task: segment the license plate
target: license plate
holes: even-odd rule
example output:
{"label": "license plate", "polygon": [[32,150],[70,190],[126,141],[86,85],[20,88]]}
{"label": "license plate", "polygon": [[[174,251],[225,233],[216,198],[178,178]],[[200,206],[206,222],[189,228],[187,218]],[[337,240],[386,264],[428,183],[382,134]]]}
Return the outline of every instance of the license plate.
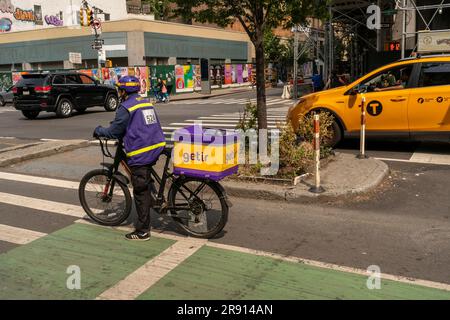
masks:
{"label": "license plate", "polygon": [[23,95],[28,95],[31,93],[28,91],[23,91]]}

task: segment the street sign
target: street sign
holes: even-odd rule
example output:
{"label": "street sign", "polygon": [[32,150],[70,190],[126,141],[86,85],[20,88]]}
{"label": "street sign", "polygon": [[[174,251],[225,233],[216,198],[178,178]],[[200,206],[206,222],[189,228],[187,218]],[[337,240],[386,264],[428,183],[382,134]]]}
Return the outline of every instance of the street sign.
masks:
{"label": "street sign", "polygon": [[81,53],[73,52],[69,52],[69,62],[75,64],[82,64],[82,58]]}
{"label": "street sign", "polygon": [[92,26],[92,28],[97,29],[97,30],[101,29],[101,21],[98,19],[94,19]]}
{"label": "street sign", "polygon": [[122,51],[126,50],[126,45],[124,44],[119,44],[115,45],[105,45],[103,46],[106,51]]}
{"label": "street sign", "polygon": [[446,52],[450,52],[450,31],[439,31],[419,31],[418,34],[417,48],[417,52],[440,52],[438,53]]}
{"label": "street sign", "polygon": [[98,52],[98,59],[100,63],[105,63],[106,61],[106,51],[104,49],[100,49]]}

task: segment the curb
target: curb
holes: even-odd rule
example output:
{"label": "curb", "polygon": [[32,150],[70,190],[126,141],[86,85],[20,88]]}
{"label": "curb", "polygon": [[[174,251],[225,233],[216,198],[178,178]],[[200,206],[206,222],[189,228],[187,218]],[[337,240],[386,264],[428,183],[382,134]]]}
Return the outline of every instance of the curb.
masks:
{"label": "curb", "polygon": [[0,167],[4,167],[28,160],[45,157],[48,156],[89,146],[89,142],[86,140],[70,140],[66,141],[53,141],[45,142],[38,144],[33,144],[12,150],[4,155],[0,154]]}
{"label": "curb", "polygon": [[[370,175],[370,179],[367,179],[364,184],[361,184],[354,187],[341,190],[327,191],[321,194],[308,193],[307,189],[302,189],[292,186],[277,186],[273,184],[263,184],[249,183],[233,180],[221,181],[227,193],[226,195],[240,198],[259,199],[279,201],[285,201],[293,203],[300,203],[302,204],[323,201],[330,201],[367,193],[378,187],[385,179],[389,175],[390,169],[384,162],[376,159],[378,166]],[[306,185],[304,182],[299,185],[305,187]],[[325,184],[325,189],[327,189]]]}

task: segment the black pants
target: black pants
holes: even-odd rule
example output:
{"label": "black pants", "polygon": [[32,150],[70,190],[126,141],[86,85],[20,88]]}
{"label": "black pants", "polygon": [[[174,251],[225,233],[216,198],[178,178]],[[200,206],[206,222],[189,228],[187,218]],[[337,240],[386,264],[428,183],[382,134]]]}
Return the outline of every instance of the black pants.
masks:
{"label": "black pants", "polygon": [[151,165],[146,166],[139,166],[131,167],[131,177],[132,181],[134,198],[138,217],[138,221],[136,222],[135,227],[136,231],[143,232],[150,232],[150,209],[152,208],[153,204],[151,195],[150,190],[154,189],[154,182],[152,178],[150,173]]}

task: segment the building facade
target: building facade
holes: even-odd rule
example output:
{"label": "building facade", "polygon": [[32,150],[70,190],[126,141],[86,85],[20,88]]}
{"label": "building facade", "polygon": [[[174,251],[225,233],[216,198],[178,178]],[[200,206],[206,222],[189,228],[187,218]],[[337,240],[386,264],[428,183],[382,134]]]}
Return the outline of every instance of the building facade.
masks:
{"label": "building facade", "polygon": [[[149,8],[135,1],[115,0],[90,0],[89,5],[98,7],[104,12],[97,17],[102,21],[101,36],[107,49],[106,58],[112,61],[113,66],[120,66],[197,63],[200,58],[210,58],[212,63],[242,63],[251,62],[254,56],[254,49],[246,33],[242,32],[217,28],[155,20]],[[98,51],[91,48],[94,38],[91,27],[80,27],[80,14],[81,0],[0,0],[0,71],[17,70],[62,69],[67,63],[70,52],[80,53],[82,57],[82,64],[74,67],[89,68],[97,66]]]}

